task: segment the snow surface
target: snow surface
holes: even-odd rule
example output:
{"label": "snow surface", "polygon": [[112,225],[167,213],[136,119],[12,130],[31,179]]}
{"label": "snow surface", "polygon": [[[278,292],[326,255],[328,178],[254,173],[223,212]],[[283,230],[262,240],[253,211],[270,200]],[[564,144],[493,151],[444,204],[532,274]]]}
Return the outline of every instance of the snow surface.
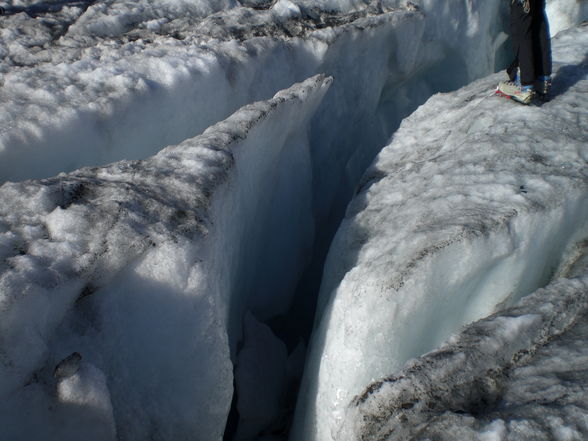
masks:
{"label": "snow surface", "polygon": [[551,35],[554,36],[561,31],[568,29],[588,20],[588,0],[550,0],[552,1],[547,1],[546,12],[548,16]]}
{"label": "snow surface", "polygon": [[[390,145],[382,151],[365,176],[330,249],[323,278],[317,323],[297,411],[294,440],[342,440],[340,431],[345,419],[351,426],[365,420],[351,421],[345,411],[356,395],[366,394],[369,383],[397,372],[407,360],[436,348],[462,325],[491,314],[496,308],[507,306],[548,283],[571,256],[574,245],[588,238],[587,158],[588,154],[587,66],[588,26],[564,34],[553,44],[556,67],[552,100],[535,107],[519,106],[488,94],[504,74],[493,75],[453,93],[436,95],[403,122]],[[346,439],[389,439],[382,435],[374,438],[359,432],[348,434]],[[387,406],[386,399],[373,406]]]}
{"label": "snow surface", "polygon": [[[0,74],[0,181],[47,177],[89,165],[100,165],[119,160],[145,158],[165,147],[201,133],[205,128],[227,117],[242,105],[270,97],[276,92],[319,72],[335,76],[337,90],[347,91],[350,83],[370,86],[365,95],[386,102],[382,89],[410,95],[393,108],[405,111],[393,119],[398,121],[411,110],[447,81],[416,81],[427,76],[427,71],[445,61],[446,65],[465,66],[464,74],[453,78],[455,88],[494,69],[498,47],[505,41],[505,14],[498,14],[499,0],[478,2],[474,5],[464,0],[449,0],[445,3],[425,2],[422,12],[391,9],[383,6],[345,15],[335,15],[319,10],[298,15],[294,6],[278,1],[271,10],[256,10],[211,3],[210,10],[218,13],[202,16],[197,2],[133,2],[125,1],[61,3],[14,3],[0,19]],[[379,133],[380,117],[373,118],[373,138]],[[412,88],[402,87],[407,78],[414,78]],[[390,131],[376,143],[380,149]]]}

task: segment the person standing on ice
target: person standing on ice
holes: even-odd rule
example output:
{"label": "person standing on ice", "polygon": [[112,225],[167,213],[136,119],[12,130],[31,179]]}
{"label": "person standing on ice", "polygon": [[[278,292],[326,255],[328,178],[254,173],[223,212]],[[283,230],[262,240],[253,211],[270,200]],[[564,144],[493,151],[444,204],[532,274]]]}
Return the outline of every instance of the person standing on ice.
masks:
{"label": "person standing on ice", "polygon": [[545,11],[545,0],[511,0],[511,35],[515,57],[514,61],[507,70],[510,81],[500,83],[497,88],[498,92],[524,104],[529,104],[536,93],[543,96],[547,94],[551,85],[552,62],[548,20]]}

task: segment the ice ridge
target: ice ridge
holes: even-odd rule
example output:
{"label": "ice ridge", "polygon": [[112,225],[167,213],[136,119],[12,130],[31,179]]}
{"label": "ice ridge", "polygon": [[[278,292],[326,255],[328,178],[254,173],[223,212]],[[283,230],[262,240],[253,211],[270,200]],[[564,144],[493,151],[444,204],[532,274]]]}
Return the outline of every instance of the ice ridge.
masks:
{"label": "ice ridge", "polygon": [[[568,428],[578,435],[586,431],[580,415],[588,409],[588,402],[581,392],[588,380],[577,363],[586,357],[585,351],[575,356],[576,346],[582,343],[585,331],[573,336],[574,328],[585,328],[588,309],[588,278],[582,277],[559,280],[527,297],[516,306],[499,312],[468,326],[435,351],[410,362],[395,376],[373,383],[351,403],[338,439],[345,440],[423,440],[432,438],[441,440],[462,439],[483,439],[483,434],[495,430],[494,425],[502,428],[504,440],[551,439],[554,430]],[[535,391],[540,386],[548,383],[554,390]],[[570,380],[563,381],[564,373],[569,373]],[[542,382],[537,380],[541,375],[546,375]],[[561,344],[564,338],[572,340]],[[552,352],[551,358],[543,356]]]}
{"label": "ice ridge", "polygon": [[[0,187],[0,338],[0,416],[4,435],[13,440],[37,439],[39,427],[61,439],[113,439],[114,434],[123,439],[187,439],[200,430],[208,440],[222,439],[233,392],[233,369],[229,336],[240,331],[244,309],[255,303],[257,268],[243,254],[265,259],[249,250],[275,222],[284,222],[279,210],[267,211],[290,191],[280,179],[285,161],[301,163],[292,185],[299,186],[302,199],[309,185],[308,122],[333,80],[320,74],[279,93],[269,100],[250,104],[198,136],[141,161],[122,161],[108,166],[84,169],[45,180],[7,183]],[[289,221],[297,223],[287,240],[300,241],[294,230],[308,238],[309,201],[301,199]],[[77,374],[57,381],[50,376],[55,366],[72,353],[81,354],[82,364]],[[118,428],[107,437],[97,427],[114,427]],[[106,411],[90,419],[96,408]],[[292,251],[293,265],[299,256]]]}
{"label": "ice ridge", "polygon": [[[342,440],[341,427],[367,427],[376,407],[387,408],[386,399],[371,401],[367,414],[347,412],[348,406],[361,408],[361,397],[368,397],[370,384],[380,378],[395,377],[406,361],[434,349],[462,326],[508,306],[558,278],[577,247],[588,237],[588,160],[587,73],[585,50],[588,28],[584,26],[560,35],[554,42],[555,82],[552,99],[532,107],[519,106],[493,95],[493,89],[503,74],[490,76],[452,93],[435,95],[408,118],[366,172],[329,251],[322,284],[317,320],[298,407],[294,440]],[[410,429],[391,414],[381,429],[344,432],[347,439],[386,439],[392,426],[401,434]],[[440,402],[453,399],[432,393]],[[413,402],[392,402],[391,407]],[[422,375],[439,375],[433,370]]]}

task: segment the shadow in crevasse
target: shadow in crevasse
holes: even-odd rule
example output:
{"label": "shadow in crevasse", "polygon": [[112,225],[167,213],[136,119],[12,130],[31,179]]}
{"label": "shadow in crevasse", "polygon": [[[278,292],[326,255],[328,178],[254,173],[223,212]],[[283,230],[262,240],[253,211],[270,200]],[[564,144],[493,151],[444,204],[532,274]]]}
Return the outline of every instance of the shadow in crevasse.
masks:
{"label": "shadow in crevasse", "polygon": [[[232,389],[232,372],[224,325],[217,309],[220,299],[182,288],[181,270],[162,257],[154,265],[161,270],[169,263],[176,278],[164,281],[151,274],[143,274],[131,265],[104,286],[78,299],[55,332],[50,344],[49,359],[56,360],[73,351],[79,352],[83,360],[99,369],[106,378],[118,436],[123,439],[157,440],[166,439],[189,439],[199,426],[220,430],[231,399]],[[80,414],[89,411],[88,418],[96,417],[87,406],[79,410]],[[55,436],[46,438],[67,441],[86,437],[67,438]],[[13,438],[17,440],[26,441],[36,438]],[[3,416],[0,411],[0,428]]]}
{"label": "shadow in crevasse", "polygon": [[553,79],[553,83],[550,95],[550,100],[557,96],[564,94],[578,82],[583,79],[585,79],[588,72],[588,52],[586,52],[584,58],[580,63],[573,65],[564,65],[558,69]]}
{"label": "shadow in crevasse", "polygon": [[35,17],[43,14],[60,12],[65,7],[80,7],[84,9],[88,8],[91,5],[97,1],[95,0],[63,0],[59,1],[40,2],[25,6],[4,6],[0,11],[3,15],[12,15],[23,12],[27,13],[30,17]]}
{"label": "shadow in crevasse", "polygon": [[93,402],[94,396],[91,389],[86,397],[79,395],[73,398],[83,399],[84,403],[64,402],[58,398],[55,389],[55,385],[51,386],[45,384],[35,383],[25,386],[6,397],[6,401],[0,404],[0,423],[2,428],[0,439],[14,441],[35,441],[48,440],[75,441],[83,439],[85,441],[116,441],[116,434],[112,419],[111,409],[101,407],[99,403]]}

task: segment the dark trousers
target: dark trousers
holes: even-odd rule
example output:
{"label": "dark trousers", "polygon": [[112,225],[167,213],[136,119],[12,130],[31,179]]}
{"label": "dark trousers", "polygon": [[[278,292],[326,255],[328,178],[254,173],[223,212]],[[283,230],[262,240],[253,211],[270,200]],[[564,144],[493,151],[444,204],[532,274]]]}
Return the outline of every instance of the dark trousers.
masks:
{"label": "dark trousers", "polygon": [[521,85],[532,85],[539,77],[552,75],[551,47],[549,33],[549,27],[545,11],[545,0],[530,0],[530,12],[526,13],[518,0],[511,1],[511,20],[510,24],[512,41],[515,54],[515,59],[506,71],[513,82],[517,72],[517,67],[520,67]]}

